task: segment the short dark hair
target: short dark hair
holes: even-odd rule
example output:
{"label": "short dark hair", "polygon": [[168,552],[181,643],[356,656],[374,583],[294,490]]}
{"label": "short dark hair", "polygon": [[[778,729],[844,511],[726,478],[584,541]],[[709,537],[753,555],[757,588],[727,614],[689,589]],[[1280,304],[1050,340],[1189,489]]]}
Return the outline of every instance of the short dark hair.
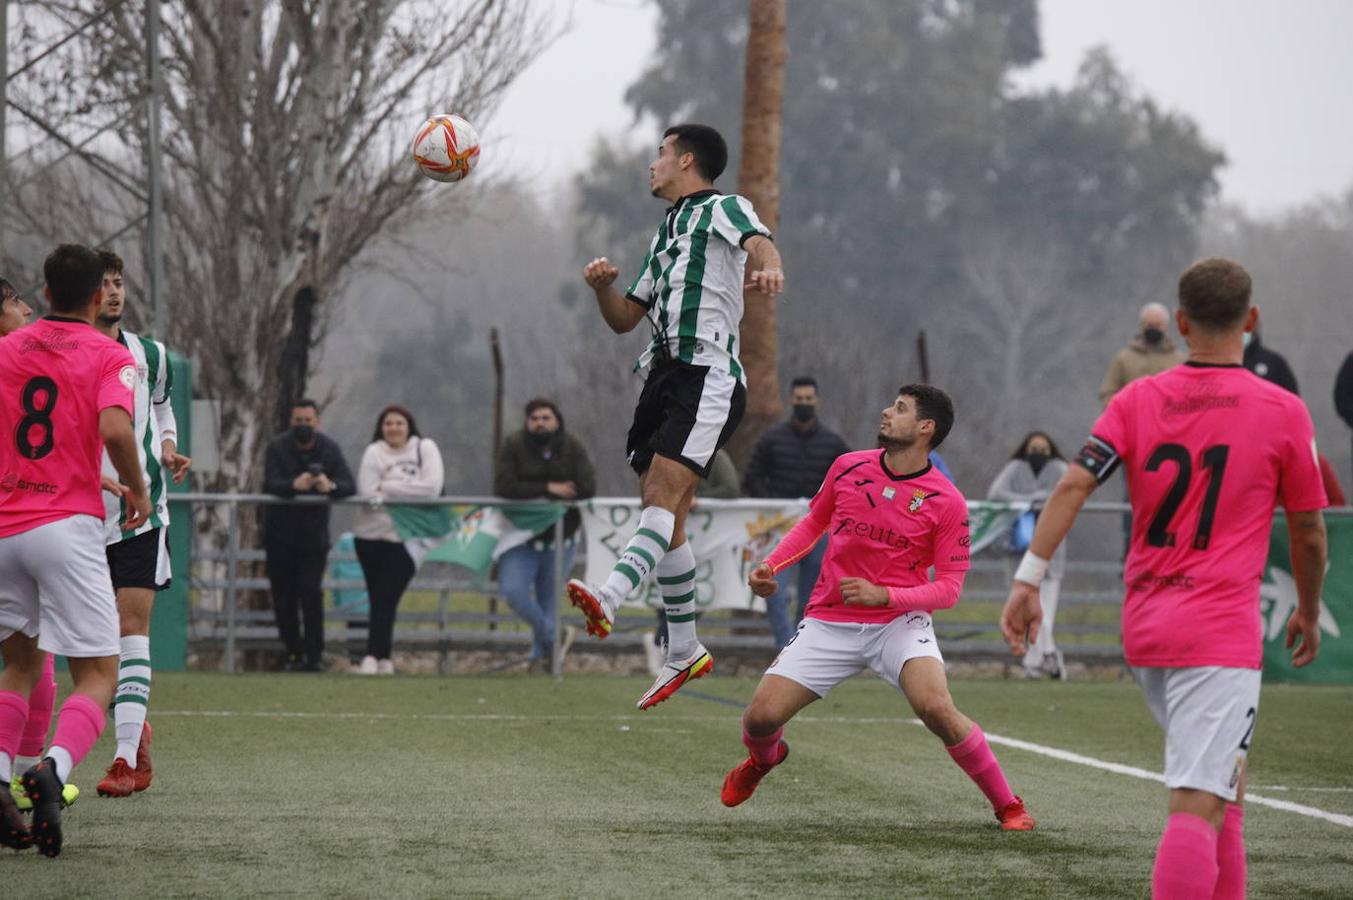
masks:
{"label": "short dark hair", "polygon": [[18,298],[18,292],[11,282],[4,278],[0,278],[0,305],[7,301]]}
{"label": "short dark hair", "polygon": [[801,375],[793,378],[791,382],[791,390],[801,387],[811,387],[815,390],[820,389],[815,378],[810,376]]}
{"label": "short dark hair", "polygon": [[955,418],[952,400],[944,391],[931,385],[916,383],[902,385],[898,391],[898,395],[910,396],[915,401],[918,419],[930,419],[936,424],[929,445],[930,451],[938,448],[950,432]]}
{"label": "short dark hair", "polygon": [[386,416],[392,413],[396,413],[404,417],[408,423],[410,437],[421,437],[414,416],[404,407],[399,405],[391,404],[382,409],[377,418],[373,434],[372,441],[383,440],[382,426]]}
{"label": "short dark hair", "polygon": [[1027,447],[1030,441],[1036,437],[1042,437],[1049,445],[1051,458],[1062,460],[1065,459],[1052,437],[1045,432],[1034,430],[1027,433],[1016,447],[1010,458],[1014,460],[1028,460]]}
{"label": "short dark hair", "polygon": [[84,246],[76,244],[61,244],[45,259],[43,268],[45,281],[50,294],[51,308],[54,313],[78,313],[88,306],[94,294],[101,289],[104,270],[102,262],[95,252]]}
{"label": "short dark hair", "polygon": [[121,275],[124,270],[124,261],[117,253],[105,248],[100,248],[96,252],[103,265],[105,273],[112,272]]}
{"label": "short dark hair", "polygon": [[664,138],[676,135],[675,145],[680,153],[692,153],[695,158],[695,165],[698,172],[711,183],[722,174],[727,165],[728,153],[726,142],[717,130],[707,125],[692,123],[684,123],[669,127],[664,133]]}
{"label": "short dark hair", "polygon": [[318,414],[318,405],[313,399],[305,398],[301,398],[293,401],[290,405],[290,409],[303,408],[311,408],[316,410]]}
{"label": "short dark hair", "polygon": [[1210,257],[1196,262],[1185,271],[1179,280],[1178,295],[1181,310],[1190,321],[1208,332],[1228,331],[1242,322],[1250,306],[1252,283],[1250,275],[1240,264],[1224,258]]}
{"label": "short dark hair", "polygon": [[543,396],[536,396],[528,401],[525,405],[524,410],[524,417],[529,418],[535,411],[546,408],[552,411],[562,428],[563,422],[563,417],[558,407],[554,401],[547,397]]}

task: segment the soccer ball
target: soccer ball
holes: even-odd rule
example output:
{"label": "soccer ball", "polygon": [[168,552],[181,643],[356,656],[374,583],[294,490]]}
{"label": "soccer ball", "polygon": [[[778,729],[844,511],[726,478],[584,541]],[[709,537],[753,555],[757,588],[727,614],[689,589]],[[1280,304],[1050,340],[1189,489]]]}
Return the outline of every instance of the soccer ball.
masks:
{"label": "soccer ball", "polygon": [[412,147],[412,157],[422,174],[434,180],[442,182],[455,182],[467,177],[478,161],[480,153],[479,138],[473,126],[461,117],[448,114],[436,114],[427,119],[418,129]]}

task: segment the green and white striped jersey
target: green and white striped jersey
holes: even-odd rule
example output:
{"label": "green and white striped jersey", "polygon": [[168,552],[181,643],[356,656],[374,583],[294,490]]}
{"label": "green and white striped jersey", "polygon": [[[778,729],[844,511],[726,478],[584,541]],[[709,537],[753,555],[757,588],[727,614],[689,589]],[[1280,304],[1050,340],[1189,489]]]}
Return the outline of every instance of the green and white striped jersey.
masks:
{"label": "green and white striped jersey", "polygon": [[650,246],[639,274],[628,288],[625,296],[647,308],[654,333],[652,341],[636,363],[636,371],[659,359],[670,358],[694,365],[708,365],[727,371],[740,381],[744,378],[739,360],[739,326],[743,312],[744,271],[747,257],[743,244],[754,235],[772,236],[760,221],[747,199],[710,189],[687,195],[670,207]]}
{"label": "green and white striped jersey", "polygon": [[[125,532],[119,526],[125,512],[125,502],[105,492],[105,540],[110,545],[169,524],[166,477],[160,462],[162,440],[173,439],[177,444],[177,425],[169,399],[171,376],[166,349],[160,342],[121,330],[118,339],[131,353],[136,365],[137,379],[133,390],[134,400],[133,430],[137,439],[140,462],[152,504],[152,512],[146,523],[133,532]],[[103,474],[117,480],[117,473],[105,448],[103,459]]]}

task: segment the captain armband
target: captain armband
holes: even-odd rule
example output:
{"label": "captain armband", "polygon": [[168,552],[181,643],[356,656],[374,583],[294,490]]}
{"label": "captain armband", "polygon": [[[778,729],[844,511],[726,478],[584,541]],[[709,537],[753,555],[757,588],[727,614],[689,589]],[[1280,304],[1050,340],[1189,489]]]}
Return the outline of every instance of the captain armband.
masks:
{"label": "captain armband", "polygon": [[1116,449],[1106,441],[1092,434],[1077,455],[1074,461],[1090,472],[1100,485],[1106,482],[1120,465],[1121,459]]}

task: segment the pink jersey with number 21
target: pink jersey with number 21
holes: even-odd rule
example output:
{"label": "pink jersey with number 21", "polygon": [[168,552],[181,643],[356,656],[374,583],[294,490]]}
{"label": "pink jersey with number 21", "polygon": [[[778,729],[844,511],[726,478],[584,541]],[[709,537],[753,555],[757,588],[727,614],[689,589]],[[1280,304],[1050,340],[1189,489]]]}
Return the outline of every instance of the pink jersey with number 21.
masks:
{"label": "pink jersey with number 21", "polygon": [[128,350],[82,321],[47,317],[0,340],[0,537],[11,536],[72,515],[87,514],[102,519],[105,513],[100,488],[103,445],[98,416],[104,408],[119,407],[132,414],[136,368]]}
{"label": "pink jersey with number 21", "polygon": [[1216,666],[1261,668],[1262,652],[1259,589],[1267,557],[1275,507],[1301,513],[1328,505],[1317,463],[1313,423],[1301,399],[1240,367],[1186,363],[1158,375],[1133,381],[1114,397],[1092,429],[1092,436],[1077,461],[1103,480],[1120,460],[1124,467],[1132,510],[1131,544],[1124,571],[1126,591],[1122,615],[1124,651],[1129,665],[1163,667]]}

